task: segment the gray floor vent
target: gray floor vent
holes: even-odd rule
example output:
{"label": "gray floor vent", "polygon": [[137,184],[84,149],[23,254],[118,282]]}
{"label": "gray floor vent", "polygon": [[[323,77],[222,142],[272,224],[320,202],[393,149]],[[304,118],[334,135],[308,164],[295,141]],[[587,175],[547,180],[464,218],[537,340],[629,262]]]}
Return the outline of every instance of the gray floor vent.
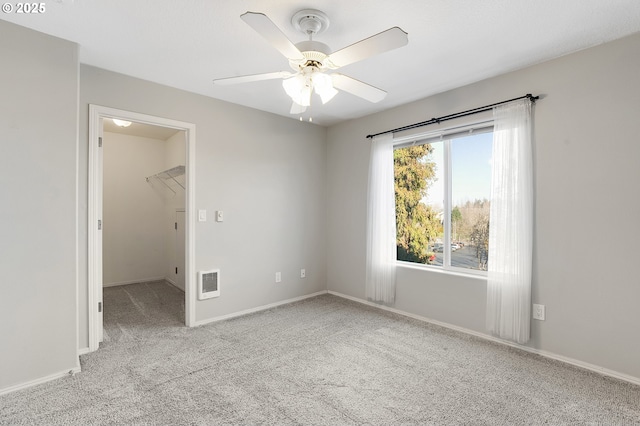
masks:
{"label": "gray floor vent", "polygon": [[214,270],[206,271],[202,271],[198,273],[198,299],[202,300],[210,298],[217,297],[220,295],[220,272],[219,268]]}

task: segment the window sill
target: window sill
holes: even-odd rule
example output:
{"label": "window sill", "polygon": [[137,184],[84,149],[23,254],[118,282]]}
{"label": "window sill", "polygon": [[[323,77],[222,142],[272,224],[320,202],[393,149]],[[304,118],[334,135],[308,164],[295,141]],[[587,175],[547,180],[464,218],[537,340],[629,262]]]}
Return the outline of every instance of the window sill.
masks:
{"label": "window sill", "polygon": [[479,280],[486,282],[487,278],[486,274],[467,273],[451,270],[444,269],[440,267],[436,267],[414,263],[402,261],[396,261],[397,266],[404,268],[411,269],[426,271],[441,274],[451,275]]}

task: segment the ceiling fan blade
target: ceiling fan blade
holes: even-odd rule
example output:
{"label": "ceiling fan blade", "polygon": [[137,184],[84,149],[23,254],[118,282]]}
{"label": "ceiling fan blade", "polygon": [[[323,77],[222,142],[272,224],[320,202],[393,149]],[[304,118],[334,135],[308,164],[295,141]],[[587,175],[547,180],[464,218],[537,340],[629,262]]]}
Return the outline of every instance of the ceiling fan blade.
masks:
{"label": "ceiling fan blade", "polygon": [[342,74],[336,73],[331,75],[334,87],[374,103],[379,102],[384,99],[387,94],[385,91]]}
{"label": "ceiling fan blade", "polygon": [[328,58],[335,68],[337,68],[354,63],[372,56],[404,46],[408,43],[408,34],[398,27],[394,27],[387,30],[355,43],[331,54]]}
{"label": "ceiling fan blade", "polygon": [[220,86],[259,81],[281,78],[285,78],[289,77],[294,74],[289,72],[283,71],[278,72],[266,73],[233,77],[217,79],[213,80],[213,83]]}
{"label": "ceiling fan blade", "polygon": [[288,59],[299,60],[305,59],[304,57],[298,49],[274,23],[265,15],[261,13],[247,12],[241,15],[241,19],[244,21],[269,42]]}

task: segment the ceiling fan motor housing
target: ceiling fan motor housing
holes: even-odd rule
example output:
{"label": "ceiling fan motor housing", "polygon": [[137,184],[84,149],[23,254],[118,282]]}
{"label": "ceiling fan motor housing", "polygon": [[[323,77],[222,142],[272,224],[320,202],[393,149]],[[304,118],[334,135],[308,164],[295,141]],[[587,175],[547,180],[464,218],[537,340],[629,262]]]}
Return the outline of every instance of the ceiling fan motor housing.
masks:
{"label": "ceiling fan motor housing", "polygon": [[321,69],[325,69],[329,67],[329,64],[325,60],[330,53],[330,49],[326,44],[319,42],[310,40],[298,43],[295,45],[304,56],[304,60],[290,60],[290,66],[296,71],[313,63]]}

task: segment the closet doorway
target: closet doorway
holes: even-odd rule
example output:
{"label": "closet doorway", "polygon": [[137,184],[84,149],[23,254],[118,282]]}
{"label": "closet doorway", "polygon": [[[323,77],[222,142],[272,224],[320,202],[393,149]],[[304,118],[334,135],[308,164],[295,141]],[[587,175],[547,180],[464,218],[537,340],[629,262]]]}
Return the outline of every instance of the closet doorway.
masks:
{"label": "closet doorway", "polygon": [[194,223],[190,218],[194,203],[193,193],[195,125],[187,123],[94,105],[90,105],[89,200],[88,316],[89,351],[97,350],[103,338],[103,310],[110,308],[103,305],[103,288],[107,287],[165,280],[184,291],[184,323],[190,327],[194,322],[194,313],[195,281],[192,277],[194,253]]}

